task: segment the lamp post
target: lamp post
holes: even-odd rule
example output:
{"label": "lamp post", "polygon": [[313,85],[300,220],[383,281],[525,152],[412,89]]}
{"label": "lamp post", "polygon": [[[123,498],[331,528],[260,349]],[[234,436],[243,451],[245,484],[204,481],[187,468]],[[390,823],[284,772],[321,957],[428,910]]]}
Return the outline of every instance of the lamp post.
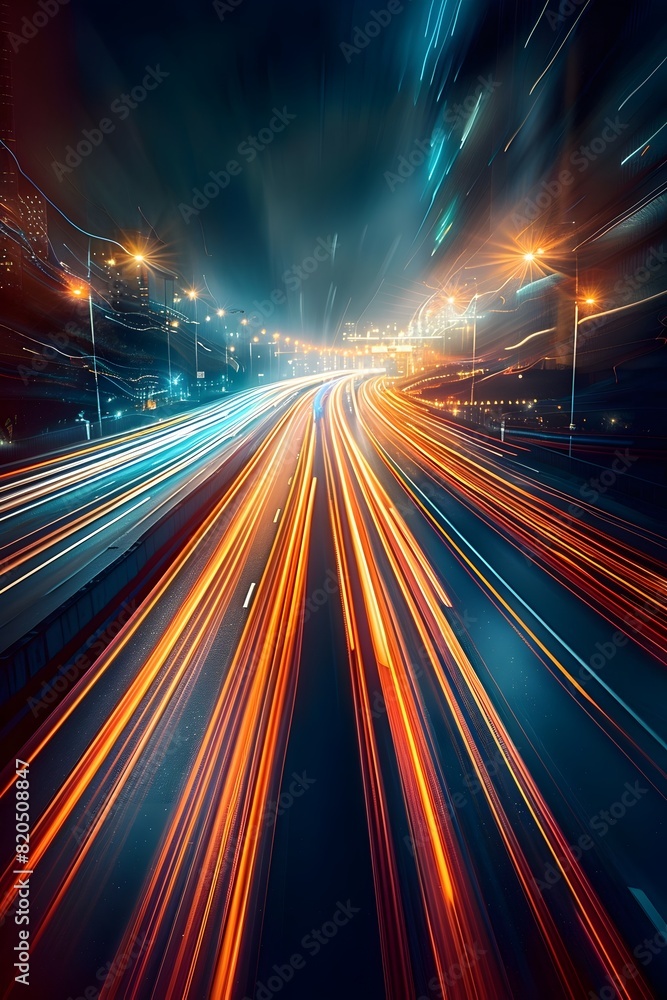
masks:
{"label": "lamp post", "polygon": [[92,293],[91,268],[91,238],[88,239],[87,263],[88,297],[91,338],[94,376],[98,419],[100,437],[102,437],[102,423],[100,399],[98,374],[96,353],[95,334]]}
{"label": "lamp post", "polygon": [[270,352],[269,359],[270,357],[270,380],[273,381],[273,367],[275,350],[277,346],[279,339],[279,333],[274,333],[272,340],[269,344]]}
{"label": "lamp post", "polygon": [[[573,432],[577,429],[574,420],[575,392],[576,367],[578,339],[579,309],[579,281],[578,252],[575,250],[575,283],[574,306],[573,342],[572,376],[571,387],[571,400],[569,430],[568,457],[572,459],[572,454]],[[575,220],[569,220],[561,223],[561,225],[576,225]],[[594,304],[594,298],[586,298],[586,304]]]}
{"label": "lamp post", "polygon": [[[171,326],[169,318],[169,312],[167,302],[167,282],[168,280],[165,274],[164,280],[165,319],[167,332],[167,347],[168,375],[169,385],[168,396],[169,402],[171,401],[172,391],[172,369],[171,362],[170,339],[170,332]],[[173,284],[172,286],[172,300],[173,298]]]}
{"label": "lamp post", "polygon": [[575,253],[575,285],[574,308],[573,345],[572,373],[571,394],[571,405],[570,412],[568,458],[572,459],[572,432],[577,429],[574,420],[575,390],[576,364],[578,337],[579,307],[579,285],[578,254]]}
{"label": "lamp post", "polygon": [[474,295],[473,328],[472,355],[472,373],[471,386],[470,405],[472,406],[474,402],[475,365],[476,363],[476,344],[477,322],[477,290]]}
{"label": "lamp post", "polygon": [[189,289],[187,295],[194,304],[194,347],[195,369],[195,383],[197,388],[196,390],[198,394],[199,379],[198,352],[198,322],[197,317],[198,313],[197,306],[197,293],[195,289]]}
{"label": "lamp post", "polygon": [[[229,364],[228,361],[228,338],[226,334],[225,335],[225,385],[228,385],[229,378],[228,373]],[[217,315],[220,320],[225,314],[225,310],[221,308],[217,308]],[[219,322],[218,327],[218,332],[220,336],[221,330],[221,325]]]}
{"label": "lamp post", "polygon": [[573,345],[572,373],[571,392],[571,406],[570,411],[569,434],[568,457],[572,459],[572,432],[577,429],[574,420],[575,390],[576,364],[578,336],[579,306],[578,295],[578,255],[575,255],[575,285],[574,308]]}
{"label": "lamp post", "polygon": [[[229,382],[229,377],[228,373],[230,365],[229,364],[229,355],[230,351],[229,344],[229,334],[225,326],[225,381],[227,385]],[[228,309],[219,307],[215,310],[219,319],[229,314],[244,314],[245,310],[237,308]],[[217,331],[220,333],[220,323]]]}
{"label": "lamp post", "polygon": [[500,438],[502,444],[505,440],[506,422],[506,418],[514,415],[512,411],[508,411],[500,414]]}
{"label": "lamp post", "polygon": [[[164,284],[164,306],[167,346],[168,380],[168,400],[171,401],[173,380],[170,339],[172,325],[175,329],[178,325],[177,321],[172,322],[169,317],[170,309],[172,313],[175,299],[174,288],[174,282],[179,278],[178,274],[166,266],[155,253],[155,248],[146,246],[138,250],[128,249],[129,257],[136,263],[137,267],[144,266],[148,276],[149,272],[163,280]],[[172,284],[171,293],[171,303],[169,303],[168,284],[170,280]]]}
{"label": "lamp post", "polygon": [[[575,281],[574,304],[573,343],[570,418],[569,429],[568,458],[572,459],[573,432],[577,429],[574,420],[575,394],[576,370],[578,339],[579,312],[580,310],[578,252],[575,250]],[[525,253],[524,260],[531,264],[535,259],[536,253]],[[591,296],[585,299],[586,304],[592,305],[596,301]],[[561,225],[574,225],[574,222],[565,222]],[[539,249],[536,254],[542,254]]]}

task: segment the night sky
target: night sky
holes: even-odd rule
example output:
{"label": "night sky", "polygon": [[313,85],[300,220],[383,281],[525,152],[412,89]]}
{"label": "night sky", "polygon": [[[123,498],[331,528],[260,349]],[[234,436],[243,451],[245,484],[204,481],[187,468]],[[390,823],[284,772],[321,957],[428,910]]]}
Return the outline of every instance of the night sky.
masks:
{"label": "night sky", "polygon": [[265,0],[0,0],[0,339],[0,734],[0,829],[13,832],[0,866],[0,965],[14,972],[1,996],[59,1000],[514,1000],[667,998],[667,720],[666,429],[667,325],[667,0]]}
{"label": "night sky", "polygon": [[[333,342],[344,321],[408,321],[432,290],[424,283],[460,282],[464,264],[486,281],[490,268],[520,231],[526,202],[569,165],[575,180],[538,220],[538,228],[572,219],[581,245],[646,199],[653,222],[665,218],[664,169],[667,130],[660,131],[643,154],[645,141],[663,125],[660,99],[667,71],[658,43],[664,10],[658,0],[613,11],[600,1],[552,3],[395,2],[392,14],[378,5],[241,0],[236,6],[204,2],[140,4],[119,0],[112,5],[75,2],[63,7],[15,57],[18,150],[25,168],[50,198],[78,224],[106,237],[153,229],[183,282],[211,292],[222,304],[251,311],[277,289],[288,297],[266,321],[278,328]],[[78,166],[58,177],[53,165],[106,117],[114,127]],[[168,74],[135,109],[119,111],[118,99],[142,81],[148,66]],[[55,251],[71,264],[84,248],[74,229],[50,221]],[[195,196],[232,159],[239,172],[196,213],[189,210]],[[295,116],[260,152],[242,144],[275,121],[273,108]],[[602,133],[608,118],[619,126],[600,154],[572,165],[572,154]],[[312,274],[286,281],[286,273],[312,254],[320,239],[331,248]],[[646,221],[633,213],[605,241],[624,240]],[[11,10],[18,30],[35,5],[23,0]],[[364,32],[374,9],[385,25]]]}

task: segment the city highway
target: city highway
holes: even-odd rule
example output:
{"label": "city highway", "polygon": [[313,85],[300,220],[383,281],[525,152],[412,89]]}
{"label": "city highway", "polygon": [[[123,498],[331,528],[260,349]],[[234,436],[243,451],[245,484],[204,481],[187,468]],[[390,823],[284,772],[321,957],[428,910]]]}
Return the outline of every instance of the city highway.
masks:
{"label": "city highway", "polygon": [[[386,378],[356,374],[265,389],[171,423],[156,433],[135,435],[76,454],[13,473],[2,494],[3,514],[23,498],[39,505],[6,528],[6,558],[38,582],[43,596],[86,564],[93,529],[108,547],[114,516],[128,516],[127,530],[145,531],[138,499],[171,497],[226,466],[215,508],[192,525],[186,545],[110,643],[26,740],[7,747],[0,785],[2,823],[13,826],[15,759],[30,763],[30,980],[37,996],[241,1000],[371,998],[656,997],[667,992],[667,876],[663,863],[667,768],[665,539],[591,504],[573,518],[570,496],[529,473],[519,449],[454,426]],[[1,860],[0,905],[7,922],[17,906],[16,855]],[[17,581],[14,617],[28,598]],[[3,996],[22,996],[16,983]]]}
{"label": "city highway", "polygon": [[226,464],[264,436],[288,401],[308,385],[321,382],[321,377],[299,379],[283,385],[248,390],[188,414],[168,419],[156,426],[116,437],[112,442],[93,443],[53,457],[37,460],[25,468],[0,474],[0,652],[61,604],[125,550],[153,524],[210,477],[225,471]]}

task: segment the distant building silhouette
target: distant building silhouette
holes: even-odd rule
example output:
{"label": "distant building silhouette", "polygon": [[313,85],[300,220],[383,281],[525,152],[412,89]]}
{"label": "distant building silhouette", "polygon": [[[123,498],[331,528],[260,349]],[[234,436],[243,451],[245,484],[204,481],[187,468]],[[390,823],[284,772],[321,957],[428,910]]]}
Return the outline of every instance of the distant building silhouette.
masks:
{"label": "distant building silhouette", "polygon": [[[16,166],[7,148],[0,146],[0,290],[20,289],[22,285],[22,255],[19,237],[11,235],[19,229],[21,217]],[[14,116],[11,55],[8,38],[8,25],[9,3],[0,2],[0,138],[13,153],[15,148]]]}
{"label": "distant building silhouette", "polygon": [[45,200],[27,179],[21,176],[11,154],[16,152],[16,141],[14,123],[12,60],[8,36],[10,4],[0,0],[0,138],[6,145],[0,147],[0,290],[21,290],[23,281],[23,264],[37,258],[47,261],[49,248],[48,239],[47,206]]}
{"label": "distant building silhouette", "polygon": [[24,248],[24,257],[28,259],[36,257],[47,261],[49,252],[48,233],[47,208],[44,198],[36,191],[32,185],[23,178],[19,178],[19,192],[20,210],[23,233],[28,246]]}

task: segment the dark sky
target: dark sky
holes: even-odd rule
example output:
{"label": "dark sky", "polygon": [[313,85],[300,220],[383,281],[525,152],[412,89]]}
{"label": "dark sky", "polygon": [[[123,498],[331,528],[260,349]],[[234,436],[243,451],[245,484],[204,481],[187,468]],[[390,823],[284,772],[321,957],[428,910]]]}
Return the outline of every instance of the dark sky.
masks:
{"label": "dark sky", "polygon": [[[267,326],[332,341],[343,320],[394,319],[404,325],[430,291],[422,282],[460,281],[464,262],[483,269],[517,232],[516,208],[554,176],[581,144],[600,135],[607,117],[616,120],[619,104],[657,67],[664,55],[664,14],[658,1],[624,6],[620,13],[599,0],[551,4],[537,21],[545,3],[420,0],[398,4],[360,51],[342,50],[384,5],[361,2],[242,0],[219,14],[212,2],[87,2],[72,0],[15,53],[17,128],[21,161],[51,199],[78,224],[104,236],[145,228],[140,211],[168,248],[172,268],[203,290],[205,281],[221,304],[247,309],[279,290],[288,298],[267,321]],[[602,222],[628,210],[637,194],[659,200],[667,141],[667,128],[658,135],[646,154],[620,162],[663,124],[666,62],[623,108],[621,131],[546,215],[577,219],[579,239],[587,238]],[[52,165],[106,117],[114,128],[75,169],[59,178]],[[241,172],[186,224],[183,207],[232,159]],[[252,161],[238,146],[271,123],[275,108],[296,116]],[[169,74],[137,107],[121,114],[115,101],[141,82],[149,66]],[[299,281],[284,274],[334,237],[336,249]],[[22,0],[11,7],[16,32],[39,7]],[[53,226],[58,254],[64,242],[78,253],[76,230]],[[407,178],[396,179],[401,156],[417,162]],[[420,165],[419,144],[428,151]]]}

